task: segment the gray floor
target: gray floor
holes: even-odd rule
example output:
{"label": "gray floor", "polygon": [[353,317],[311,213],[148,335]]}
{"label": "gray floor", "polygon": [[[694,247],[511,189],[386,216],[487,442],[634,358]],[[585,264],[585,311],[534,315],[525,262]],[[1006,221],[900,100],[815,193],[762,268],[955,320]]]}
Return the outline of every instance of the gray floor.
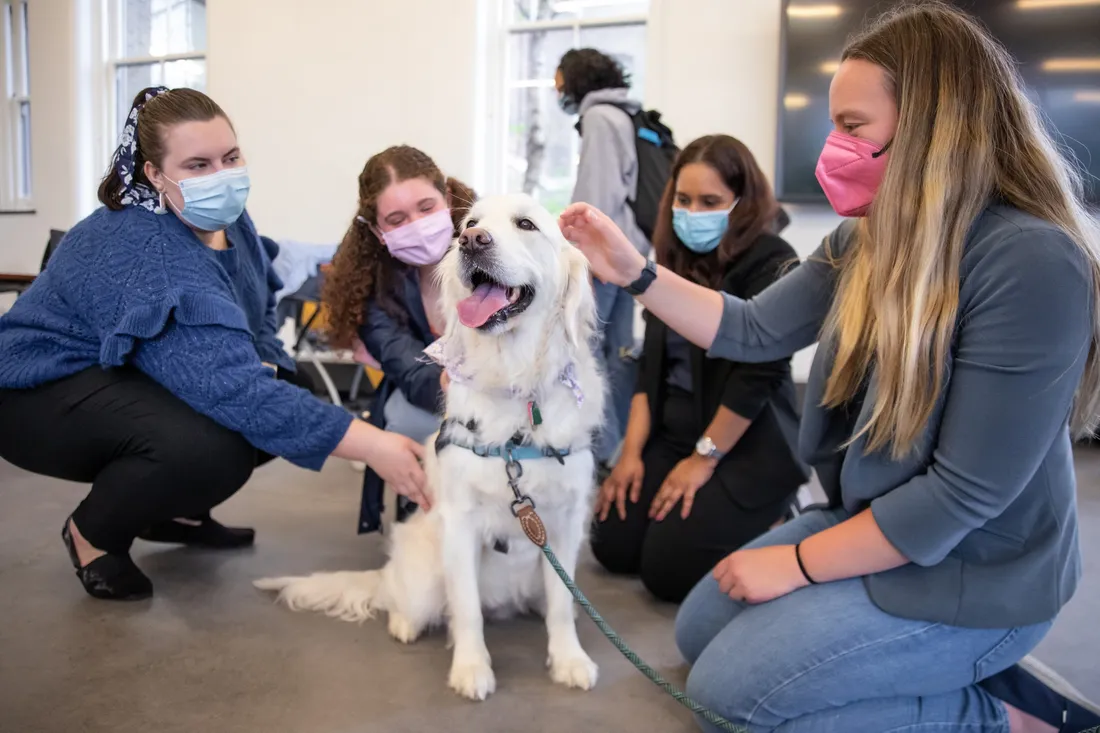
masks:
{"label": "gray floor", "polygon": [[[270,574],[375,567],[381,560],[380,537],[354,535],[359,476],[345,462],[333,461],[319,477],[282,463],[260,470],[248,487],[219,512],[224,521],[253,523],[259,530],[258,546],[247,553],[219,554],[137,544],[134,557],[156,583],[156,599],[129,606],[97,602],[86,597],[72,574],[58,536],[60,525],[84,491],[80,486],[34,477],[0,463],[0,733],[110,733],[221,731],[269,733],[346,733],[365,731],[549,731],[574,730],[693,731],[690,718],[625,662],[586,619],[579,621],[582,640],[601,668],[600,682],[593,693],[570,692],[551,684],[544,670],[544,633],[538,621],[523,619],[491,625],[488,635],[499,687],[487,703],[475,704],[457,699],[444,685],[449,656],[440,634],[405,648],[390,640],[379,620],[355,626],[314,615],[289,613],[249,586],[252,578]],[[1086,569],[1083,586],[1036,654],[1091,696],[1100,699],[1100,623],[1100,453],[1089,451],[1079,456],[1082,532]],[[649,601],[637,583],[605,577],[586,559],[578,580],[596,605],[642,656],[678,684],[686,675],[670,635],[674,608]]]}

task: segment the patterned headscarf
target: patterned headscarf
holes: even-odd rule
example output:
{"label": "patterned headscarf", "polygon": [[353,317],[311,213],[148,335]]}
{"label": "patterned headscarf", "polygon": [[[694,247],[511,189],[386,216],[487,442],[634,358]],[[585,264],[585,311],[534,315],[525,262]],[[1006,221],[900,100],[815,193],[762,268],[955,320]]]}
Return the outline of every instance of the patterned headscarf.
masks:
{"label": "patterned headscarf", "polygon": [[156,210],[159,204],[159,194],[147,185],[134,181],[135,161],[138,151],[137,121],[140,110],[151,99],[170,90],[166,87],[160,86],[147,90],[145,97],[131,108],[123,128],[114,160],[115,169],[123,183],[123,194],[120,199],[122,204],[141,207],[151,211]]}

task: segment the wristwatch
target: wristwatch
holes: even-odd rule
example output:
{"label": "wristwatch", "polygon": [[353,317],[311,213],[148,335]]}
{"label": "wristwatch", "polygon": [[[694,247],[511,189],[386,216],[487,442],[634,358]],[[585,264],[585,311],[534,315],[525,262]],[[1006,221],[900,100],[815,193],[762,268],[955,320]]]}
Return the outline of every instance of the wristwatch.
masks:
{"label": "wristwatch", "polygon": [[696,443],[695,450],[697,454],[705,458],[712,458],[718,462],[724,457],[725,453],[719,451],[711,438],[704,436]]}
{"label": "wristwatch", "polygon": [[637,296],[643,294],[657,277],[657,271],[655,262],[651,260],[647,259],[646,264],[638,278],[632,283],[623,288],[632,296]]}

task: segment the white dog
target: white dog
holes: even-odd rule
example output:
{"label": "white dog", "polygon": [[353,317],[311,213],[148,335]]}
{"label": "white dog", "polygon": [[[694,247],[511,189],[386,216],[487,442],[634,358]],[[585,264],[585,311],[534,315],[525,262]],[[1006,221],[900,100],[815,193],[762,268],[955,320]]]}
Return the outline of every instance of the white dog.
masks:
{"label": "white dog", "polygon": [[[554,682],[589,690],[597,680],[597,667],[579,644],[571,595],[539,550],[525,535],[513,511],[533,502],[545,526],[547,539],[566,570],[573,575],[590,518],[595,466],[589,445],[602,417],[605,387],[589,345],[594,332],[595,308],[586,260],[560,233],[555,218],[527,196],[485,198],[472,208],[457,246],[453,246],[438,269],[448,328],[431,351],[450,376],[444,425],[429,447],[426,469],[433,507],[394,527],[389,561],[381,571],[327,573],[256,581],[258,588],[280,591],[279,598],[293,610],[317,610],[352,622],[370,618],[378,609],[388,612],[388,631],[401,642],[414,642],[426,628],[448,622],[454,649],[448,684],[462,696],[482,701],[496,686],[483,633],[483,611],[494,617],[532,610],[544,615],[549,637],[547,664]],[[524,501],[510,488],[504,455],[511,448],[522,470],[516,485]]]}

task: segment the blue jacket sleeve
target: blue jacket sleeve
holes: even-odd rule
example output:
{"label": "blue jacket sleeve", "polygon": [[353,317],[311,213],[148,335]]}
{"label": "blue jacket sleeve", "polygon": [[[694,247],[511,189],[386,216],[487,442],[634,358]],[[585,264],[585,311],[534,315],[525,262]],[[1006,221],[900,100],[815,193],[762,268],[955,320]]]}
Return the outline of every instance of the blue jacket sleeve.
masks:
{"label": "blue jacket sleeve", "polygon": [[1053,441],[1066,434],[1074,397],[1088,355],[1092,333],[1092,281],[1088,264],[1064,234],[1051,231],[1021,231],[970,274],[972,296],[960,316],[954,362],[932,459],[926,471],[871,502],[872,513],[884,535],[904,556],[920,566],[940,563],[968,534],[1004,512],[1036,475]]}
{"label": "blue jacket sleeve", "polygon": [[853,220],[841,224],[806,261],[755,296],[747,300],[723,292],[724,308],[717,333],[707,356],[735,361],[755,363],[785,359],[817,341],[833,300],[837,277],[837,260],[848,246],[854,225]]}
{"label": "blue jacket sleeve", "polygon": [[442,401],[440,381],[442,370],[440,366],[426,359],[422,352],[429,345],[414,335],[408,326],[373,302],[368,304],[365,317],[359,331],[360,338],[372,356],[378,360],[387,379],[392,379],[411,404],[432,413],[438,412]]}
{"label": "blue jacket sleeve", "polygon": [[187,325],[170,319],[165,328],[153,338],[136,341],[130,359],[137,367],[197,411],[229,429],[239,433],[258,449],[282,457],[304,468],[319,470],[346,433],[353,418],[348,411],[318,399],[306,391],[274,377],[263,367],[247,334],[237,329],[221,325]]}

